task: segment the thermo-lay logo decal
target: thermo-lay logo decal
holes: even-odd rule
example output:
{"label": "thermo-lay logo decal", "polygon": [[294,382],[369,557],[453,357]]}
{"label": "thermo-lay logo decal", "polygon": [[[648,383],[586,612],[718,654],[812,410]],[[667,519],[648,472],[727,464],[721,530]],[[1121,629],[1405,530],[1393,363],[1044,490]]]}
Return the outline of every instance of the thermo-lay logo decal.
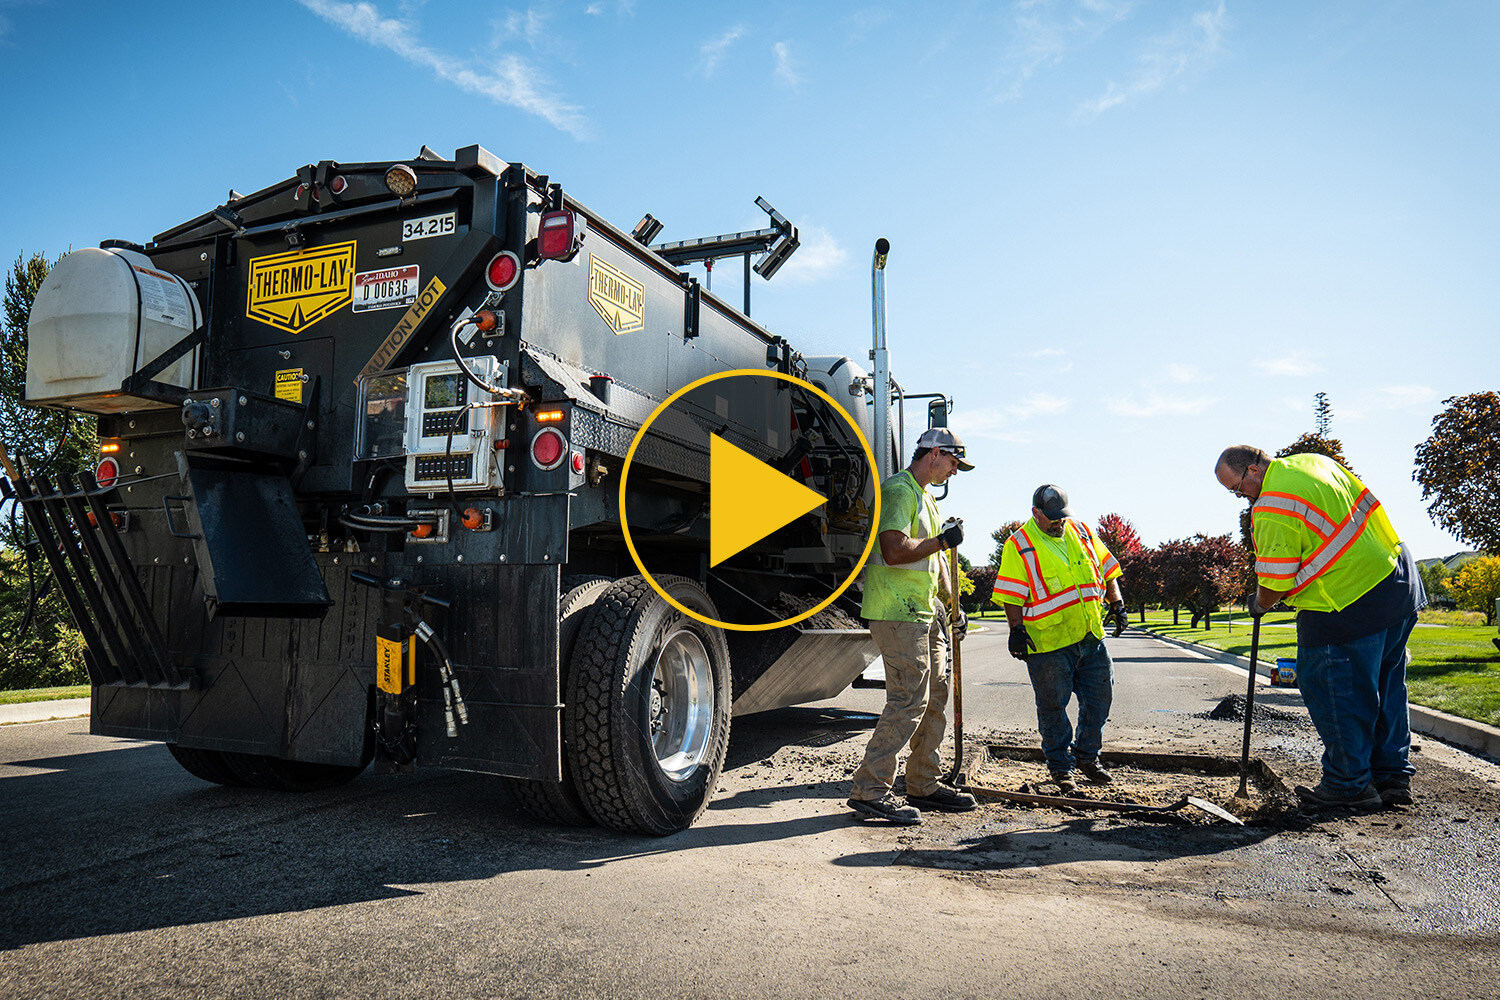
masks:
{"label": "thermo-lay logo decal", "polygon": [[642,329],[644,325],[644,286],[608,263],[591,255],[589,274],[589,301],[595,310],[617,335]]}
{"label": "thermo-lay logo decal", "polygon": [[339,244],[260,257],[250,261],[246,316],[297,335],[351,301],[353,285],[356,242]]}

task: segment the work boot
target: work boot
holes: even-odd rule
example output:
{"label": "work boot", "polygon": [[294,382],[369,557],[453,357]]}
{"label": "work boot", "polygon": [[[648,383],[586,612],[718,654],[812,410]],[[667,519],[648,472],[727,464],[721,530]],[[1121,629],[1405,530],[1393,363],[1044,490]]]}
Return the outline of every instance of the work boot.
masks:
{"label": "work boot", "polygon": [[1350,795],[1329,789],[1323,781],[1311,788],[1297,785],[1294,790],[1304,805],[1319,807],[1340,807],[1360,810],[1381,809],[1384,804],[1382,797],[1372,784],[1368,784],[1360,792]]}
{"label": "work boot", "polygon": [[906,799],[908,804],[926,809],[933,809],[946,812],[967,812],[976,808],[977,803],[973,795],[940,782],[926,795],[917,795],[907,794]]}
{"label": "work boot", "polygon": [[1375,787],[1379,794],[1383,804],[1387,806],[1409,806],[1413,804],[1413,798],[1411,794],[1409,776],[1399,775],[1375,783]]}
{"label": "work boot", "polygon": [[918,825],[923,821],[920,810],[903,802],[892,793],[888,792],[878,800],[867,800],[851,798],[846,803],[861,819],[881,819],[897,825]]}
{"label": "work boot", "polygon": [[1076,786],[1071,772],[1052,772],[1050,780],[1058,786],[1060,794],[1065,795],[1070,795],[1076,791]]}
{"label": "work boot", "polygon": [[1087,760],[1078,762],[1078,768],[1090,782],[1102,785],[1111,784],[1113,780],[1112,774],[1102,767],[1097,760]]}

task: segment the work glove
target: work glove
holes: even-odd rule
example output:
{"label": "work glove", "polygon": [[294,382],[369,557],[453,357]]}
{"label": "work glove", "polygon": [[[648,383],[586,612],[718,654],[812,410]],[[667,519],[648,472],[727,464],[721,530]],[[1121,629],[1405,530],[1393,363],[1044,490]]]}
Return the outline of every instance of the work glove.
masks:
{"label": "work glove", "polygon": [[1259,618],[1263,616],[1269,609],[1265,609],[1260,606],[1258,602],[1258,592],[1252,591],[1249,596],[1247,602],[1247,610],[1252,617]]}
{"label": "work glove", "polygon": [[962,522],[956,519],[951,519],[946,525],[940,536],[946,549],[955,549],[962,543],[964,536]]}
{"label": "work glove", "polygon": [[1023,661],[1027,659],[1030,652],[1036,649],[1035,643],[1029,635],[1025,626],[1021,624],[1012,627],[1009,634],[1008,646],[1010,654],[1015,658]]}
{"label": "work glove", "polygon": [[966,613],[960,609],[958,612],[957,619],[952,624],[952,634],[955,640],[961,641],[967,632],[968,621],[968,617]]}
{"label": "work glove", "polygon": [[1114,628],[1113,637],[1119,637],[1128,626],[1128,616],[1122,599],[1110,603],[1108,610],[1104,618],[1104,622],[1107,627],[1113,622]]}

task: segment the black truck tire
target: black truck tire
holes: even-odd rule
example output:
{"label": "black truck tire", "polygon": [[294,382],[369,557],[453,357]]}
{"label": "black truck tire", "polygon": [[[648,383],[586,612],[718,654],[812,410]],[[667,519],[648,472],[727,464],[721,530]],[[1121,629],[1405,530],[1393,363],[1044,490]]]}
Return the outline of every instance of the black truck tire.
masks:
{"label": "black truck tire", "polygon": [[[569,767],[570,747],[565,724],[563,736],[562,782],[512,778],[505,779],[506,787],[527,812],[541,821],[564,826],[586,827],[595,825],[595,821],[584,805]],[[559,602],[559,657],[561,690],[565,696],[568,689],[568,667],[581,626],[594,602],[613,582],[611,578],[600,576],[569,576],[562,579],[560,589],[563,595]]]}
{"label": "black truck tire", "polygon": [[[728,741],[731,709],[729,653],[722,631],[681,613],[655,592],[643,576],[617,580],[598,599],[584,622],[571,661],[565,725],[574,779],[587,809],[600,824],[619,831],[667,835],[690,827],[707,806],[717,783]],[[715,620],[719,614],[705,591],[691,579],[662,576],[657,580],[679,604]]]}
{"label": "black truck tire", "polygon": [[194,776],[212,783],[233,787],[246,787],[249,783],[230,767],[222,752],[216,751],[184,747],[168,743],[167,748],[172,757],[187,771]]}

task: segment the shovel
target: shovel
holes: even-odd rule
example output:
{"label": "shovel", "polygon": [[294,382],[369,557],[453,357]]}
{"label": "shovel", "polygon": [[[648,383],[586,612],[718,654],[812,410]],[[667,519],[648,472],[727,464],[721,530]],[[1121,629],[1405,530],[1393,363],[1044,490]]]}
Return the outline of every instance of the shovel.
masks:
{"label": "shovel", "polygon": [[1261,617],[1255,615],[1253,619],[1249,674],[1244,717],[1244,726],[1240,772],[1240,783],[1235,798],[1248,797],[1247,784],[1249,773],[1249,757],[1254,700],[1256,687],[1258,648],[1260,635]]}
{"label": "shovel", "polygon": [[963,720],[961,666],[960,612],[958,595],[959,587],[959,568],[957,560],[957,550],[950,551],[949,619],[954,711],[955,758],[952,772],[947,777],[948,783],[957,787],[965,782],[967,776],[962,773],[963,759]]}

